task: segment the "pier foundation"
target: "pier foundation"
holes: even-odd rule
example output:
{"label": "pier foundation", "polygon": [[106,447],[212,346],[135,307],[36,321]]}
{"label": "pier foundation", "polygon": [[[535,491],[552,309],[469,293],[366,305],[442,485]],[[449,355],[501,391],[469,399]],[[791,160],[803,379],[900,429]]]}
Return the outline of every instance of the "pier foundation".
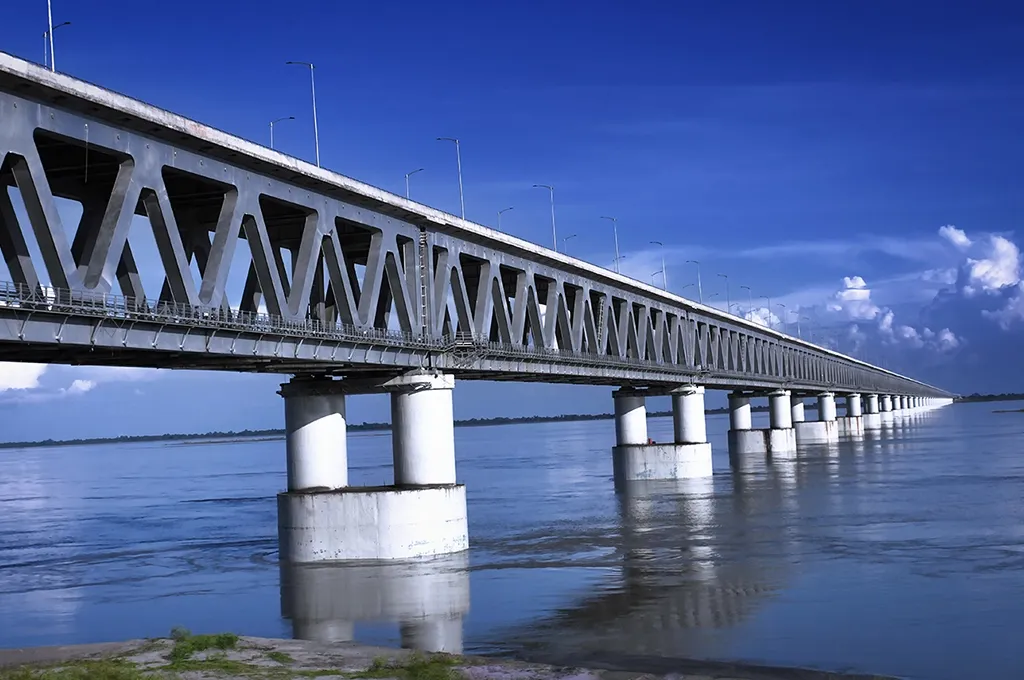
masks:
{"label": "pier foundation", "polygon": [[[340,560],[384,560],[416,558],[454,553],[468,549],[468,535],[465,486],[456,483],[452,405],[453,376],[418,371],[372,385],[357,381],[321,379],[311,381],[296,379],[280,389],[285,400],[289,466],[289,489],[278,496],[279,546],[282,561],[301,563]],[[394,484],[388,487],[347,487],[347,467],[337,451],[345,451],[345,433],[337,418],[339,407],[344,421],[344,394],[390,391],[391,395]]]}

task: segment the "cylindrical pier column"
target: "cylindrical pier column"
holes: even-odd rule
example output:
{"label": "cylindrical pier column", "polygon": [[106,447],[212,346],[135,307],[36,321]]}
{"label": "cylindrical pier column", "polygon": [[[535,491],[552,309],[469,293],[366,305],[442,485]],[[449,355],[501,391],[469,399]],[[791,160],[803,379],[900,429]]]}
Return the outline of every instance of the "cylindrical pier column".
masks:
{"label": "cylindrical pier column", "polygon": [[791,419],[794,424],[798,423],[805,422],[805,405],[802,398],[798,397],[792,400],[791,413]]}
{"label": "cylindrical pier column", "polygon": [[862,417],[862,400],[860,394],[851,394],[846,396],[846,417]]}
{"label": "cylindrical pier column", "polygon": [[876,394],[870,394],[866,396],[866,414],[875,414],[879,413],[879,396]]}
{"label": "cylindrical pier column", "polygon": [[395,486],[456,484],[453,405],[452,397],[455,380],[452,375],[438,374],[419,377],[409,387],[391,393],[393,454]]}
{"label": "cylindrical pier column", "polygon": [[616,444],[620,446],[627,445],[643,445],[648,443],[648,433],[646,415],[645,397],[643,393],[627,389],[621,389],[613,392],[613,397],[615,416]]}
{"label": "cylindrical pier column", "polygon": [[752,426],[751,410],[749,397],[739,392],[733,392],[728,395],[730,422],[730,429],[735,430],[750,430]]}
{"label": "cylindrical pier column", "polygon": [[675,444],[706,443],[707,439],[705,413],[705,387],[690,386],[672,394],[674,436]]}
{"label": "cylindrical pier column", "polygon": [[773,429],[789,429],[793,427],[792,420],[790,392],[786,390],[778,390],[769,394],[769,405],[770,427]]}
{"label": "cylindrical pier column", "polygon": [[282,385],[279,393],[285,400],[285,415],[287,470],[287,487],[289,492],[342,488],[348,485],[345,396],[335,391],[334,381],[329,379],[294,379]]}
{"label": "cylindrical pier column", "polygon": [[880,399],[879,410],[881,413],[892,412],[892,399],[890,395],[881,395]]}
{"label": "cylindrical pier column", "polygon": [[818,394],[818,420],[823,422],[836,421],[836,407],[834,394],[830,392]]}

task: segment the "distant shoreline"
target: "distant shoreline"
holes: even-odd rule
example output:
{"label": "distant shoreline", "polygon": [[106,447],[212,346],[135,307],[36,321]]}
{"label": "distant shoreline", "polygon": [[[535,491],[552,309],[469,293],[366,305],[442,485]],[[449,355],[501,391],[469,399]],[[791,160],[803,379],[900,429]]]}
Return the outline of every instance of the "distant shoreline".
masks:
{"label": "distant shoreline", "polygon": [[[108,444],[177,441],[209,442],[227,440],[278,439],[286,435],[283,428],[275,429],[193,433],[181,433],[53,440],[10,442],[0,442],[0,449],[43,448]],[[597,421],[613,419],[613,413],[596,414],[571,414],[539,416],[479,418],[456,420],[455,427],[481,427],[523,424]],[[1004,401],[1024,401],[1024,393],[1006,393],[1002,394],[973,394],[956,399],[956,403],[966,403]],[[385,431],[390,429],[390,423],[382,422],[348,424],[348,431]],[[671,417],[671,411],[649,412],[649,417]],[[707,409],[707,414],[724,414],[728,412],[727,408]],[[767,406],[752,407],[752,411],[759,412],[767,411]],[[816,409],[813,401],[806,404],[809,410]]]}
{"label": "distant shoreline", "polygon": [[[0,442],[0,449],[44,448],[109,444],[178,441],[209,442],[227,440],[278,439],[285,436],[285,429],[275,429],[232,431],[197,433],[181,433],[90,438],[12,442]],[[602,414],[574,414],[542,416],[479,418],[456,420],[455,427],[480,427],[521,424],[595,421],[612,419],[614,414],[604,413]],[[385,431],[390,429],[390,423],[374,422],[370,423],[349,424],[347,429],[352,432],[369,431]],[[664,417],[671,416],[671,411],[650,412],[648,417]],[[707,414],[723,414],[728,412],[727,408],[707,409]],[[753,407],[752,411],[766,411],[767,407]]]}

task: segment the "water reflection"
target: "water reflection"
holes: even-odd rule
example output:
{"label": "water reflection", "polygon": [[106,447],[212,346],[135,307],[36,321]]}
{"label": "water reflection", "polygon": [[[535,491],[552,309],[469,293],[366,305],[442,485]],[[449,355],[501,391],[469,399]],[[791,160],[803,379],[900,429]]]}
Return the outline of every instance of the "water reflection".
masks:
{"label": "water reflection", "polygon": [[402,647],[427,651],[463,653],[463,619],[470,609],[469,564],[468,552],[426,560],[371,563],[281,564],[281,616],[291,621],[293,638],[326,642],[353,641],[356,622],[374,622],[399,623]]}

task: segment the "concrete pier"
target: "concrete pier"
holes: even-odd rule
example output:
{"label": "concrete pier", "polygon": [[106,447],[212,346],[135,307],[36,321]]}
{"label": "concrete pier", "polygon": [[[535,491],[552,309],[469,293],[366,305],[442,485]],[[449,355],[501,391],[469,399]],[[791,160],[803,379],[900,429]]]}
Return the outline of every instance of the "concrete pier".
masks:
{"label": "concrete pier", "polygon": [[865,398],[863,422],[865,431],[876,431],[882,429],[882,422],[879,410],[879,397],[875,394],[867,394]]}
{"label": "concrete pier", "polygon": [[758,454],[787,457],[795,454],[797,445],[796,434],[793,424],[793,416],[790,392],[785,390],[777,390],[768,394],[770,427],[765,429],[752,429],[750,412],[749,395],[737,392],[729,395],[730,422],[729,441],[730,456],[734,464],[741,463],[744,456]]}
{"label": "concrete pier", "polygon": [[814,421],[797,422],[793,424],[798,444],[824,444],[837,442],[839,437],[839,425],[836,419],[836,408],[834,394],[827,392],[818,395],[818,418]]}
{"label": "concrete pier", "polygon": [[892,427],[894,423],[894,415],[892,409],[892,399],[891,395],[881,395],[879,399],[879,411],[881,418],[882,427]]}
{"label": "concrete pier", "polygon": [[[316,401],[299,379],[281,387],[285,399],[289,441],[289,491],[278,495],[279,548],[282,561],[301,563],[335,560],[385,560],[419,558],[460,552],[469,548],[465,487],[456,483],[452,404],[453,376],[432,372],[415,372],[372,384],[354,381],[322,379],[317,384]],[[337,473],[337,455],[328,466],[326,449],[345,451],[344,429],[339,427],[336,412],[326,413],[344,403],[344,394],[391,392],[394,485],[381,487],[352,487],[347,485],[347,470]],[[304,474],[302,485],[292,479],[292,467]],[[331,447],[324,441],[329,435]]]}
{"label": "concrete pier", "polygon": [[837,418],[840,437],[849,437],[854,438],[863,437],[864,433],[864,420],[862,410],[862,400],[860,394],[850,394],[845,396],[845,416]]}
{"label": "concrete pier", "polygon": [[339,489],[348,485],[345,396],[332,390],[332,380],[317,379],[294,380],[283,385],[279,393],[284,398],[287,466],[287,488],[289,492]]}
{"label": "concrete pier", "polygon": [[712,476],[711,444],[707,442],[705,404],[705,388],[697,386],[685,386],[671,393],[674,441],[670,443],[648,443],[645,402],[643,394],[628,390],[619,390],[613,393],[616,418],[616,445],[613,450],[613,469],[616,486],[643,480],[673,480]]}

